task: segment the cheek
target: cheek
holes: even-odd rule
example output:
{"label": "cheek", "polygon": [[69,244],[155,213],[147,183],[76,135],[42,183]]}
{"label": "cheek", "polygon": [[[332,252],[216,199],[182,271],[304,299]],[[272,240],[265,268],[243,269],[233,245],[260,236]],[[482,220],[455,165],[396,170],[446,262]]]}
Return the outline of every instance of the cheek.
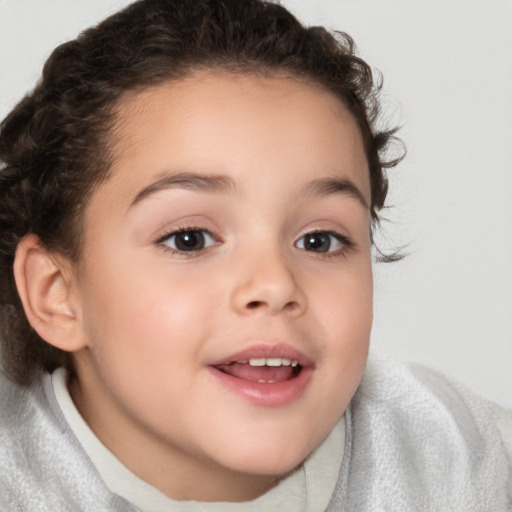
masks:
{"label": "cheek", "polygon": [[323,322],[326,344],[326,354],[329,359],[328,363],[331,371],[342,375],[345,380],[358,380],[366,362],[372,325],[372,304],[371,295],[357,296],[346,293],[340,293],[336,295],[331,295],[332,302],[324,311]]}
{"label": "cheek", "polygon": [[357,339],[368,336],[371,328],[373,313],[373,281],[371,263],[369,258],[332,273],[329,279],[324,279],[315,291],[315,296],[311,305],[318,308],[317,315],[324,319],[325,323],[330,326],[331,332],[344,333],[348,336],[344,337],[348,341],[352,338]]}
{"label": "cheek", "polygon": [[84,326],[88,343],[98,362],[103,365],[129,367],[133,370],[158,366],[173,367],[178,374],[186,366],[181,364],[186,357],[195,359],[211,323],[212,307],[219,292],[210,282],[205,286],[206,276],[197,275],[192,277],[179,266],[170,266],[165,258],[145,262],[141,261],[133,262],[126,258],[117,257],[115,261],[110,262],[105,258],[102,266],[92,267],[85,277],[88,284],[83,298]]}
{"label": "cheek", "polygon": [[346,405],[358,385],[365,367],[368,351],[373,315],[373,293],[371,263],[358,269],[353,269],[347,273],[341,273],[332,279],[330,283],[318,290],[319,298],[317,303],[315,316],[320,319],[321,324],[316,331],[322,334],[324,352],[319,364],[322,371],[318,373],[325,379],[326,392],[331,395],[331,399]]}

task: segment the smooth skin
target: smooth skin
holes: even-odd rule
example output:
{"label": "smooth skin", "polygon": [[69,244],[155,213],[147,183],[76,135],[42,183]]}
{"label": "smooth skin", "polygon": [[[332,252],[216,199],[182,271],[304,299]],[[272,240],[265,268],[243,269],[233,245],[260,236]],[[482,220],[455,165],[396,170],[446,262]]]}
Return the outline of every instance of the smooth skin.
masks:
{"label": "smooth skin", "polygon": [[[69,387],[75,404],[96,435],[131,471],[175,500],[245,501],[263,494],[297,466],[322,442],[343,413],[360,381],[366,361],[372,318],[372,282],[368,167],[359,130],[353,117],[334,95],[318,87],[292,78],[202,71],[183,79],[127,96],[119,106],[112,144],[115,157],[110,177],[96,189],[85,211],[82,252],[77,265],[58,255],[46,254],[33,236],[20,243],[14,272],[31,325],[50,343],[72,352],[78,378]],[[280,343],[294,348],[311,360],[314,368],[306,389],[290,403],[277,407],[260,406],[227,389],[211,373],[211,363],[257,345],[271,348]]]}

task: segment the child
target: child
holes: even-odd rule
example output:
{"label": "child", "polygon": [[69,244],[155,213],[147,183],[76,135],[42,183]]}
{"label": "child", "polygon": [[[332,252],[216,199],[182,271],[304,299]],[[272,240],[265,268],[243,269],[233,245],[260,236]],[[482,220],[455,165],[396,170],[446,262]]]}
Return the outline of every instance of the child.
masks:
{"label": "child", "polygon": [[387,192],[385,153],[394,132],[375,129],[380,107],[369,67],[355,55],[350,37],[302,27],[282,6],[257,0],[141,0],[56,50],[45,65],[41,82],[3,121],[0,135],[1,331],[4,374],[1,384],[0,451],[0,510],[105,511],[238,510],[270,511],[407,510],[507,510],[511,504],[511,460],[490,407],[467,391],[422,368],[366,363],[372,317],[372,239]]}

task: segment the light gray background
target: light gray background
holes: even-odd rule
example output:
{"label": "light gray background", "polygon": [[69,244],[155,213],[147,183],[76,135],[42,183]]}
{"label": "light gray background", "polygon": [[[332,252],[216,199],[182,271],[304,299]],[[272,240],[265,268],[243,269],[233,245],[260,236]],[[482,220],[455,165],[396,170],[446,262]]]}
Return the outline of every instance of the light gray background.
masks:
{"label": "light gray background", "polygon": [[[384,225],[386,241],[391,245],[408,244],[408,258],[399,264],[376,264],[375,320],[371,350],[401,359],[423,362],[464,382],[484,396],[512,409],[512,0],[284,0],[285,4],[309,24],[322,24],[348,32],[356,40],[362,56],[384,74],[384,96],[388,120],[403,125],[400,134],[409,148],[406,160],[390,174],[392,210],[387,215],[393,222]],[[82,29],[129,2],[121,0],[0,0],[0,115],[1,119],[36,81],[45,58],[57,44],[75,36]]]}

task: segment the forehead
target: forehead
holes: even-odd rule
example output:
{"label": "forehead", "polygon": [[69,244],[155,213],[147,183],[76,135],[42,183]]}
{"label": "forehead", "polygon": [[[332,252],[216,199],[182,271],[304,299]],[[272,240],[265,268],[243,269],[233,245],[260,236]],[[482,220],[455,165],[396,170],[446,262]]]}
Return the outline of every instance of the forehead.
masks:
{"label": "forehead", "polygon": [[224,174],[245,182],[247,186],[257,185],[257,178],[268,173],[274,186],[278,187],[292,175],[296,183],[310,179],[316,174],[348,177],[355,181],[369,202],[369,174],[361,135],[356,121],[337,97],[324,89],[297,79],[287,77],[202,71],[181,80],[162,84],[125,97],[118,107],[113,142],[114,163],[112,169],[112,181],[131,182],[134,190],[160,174],[173,171],[202,172],[209,174]]}

